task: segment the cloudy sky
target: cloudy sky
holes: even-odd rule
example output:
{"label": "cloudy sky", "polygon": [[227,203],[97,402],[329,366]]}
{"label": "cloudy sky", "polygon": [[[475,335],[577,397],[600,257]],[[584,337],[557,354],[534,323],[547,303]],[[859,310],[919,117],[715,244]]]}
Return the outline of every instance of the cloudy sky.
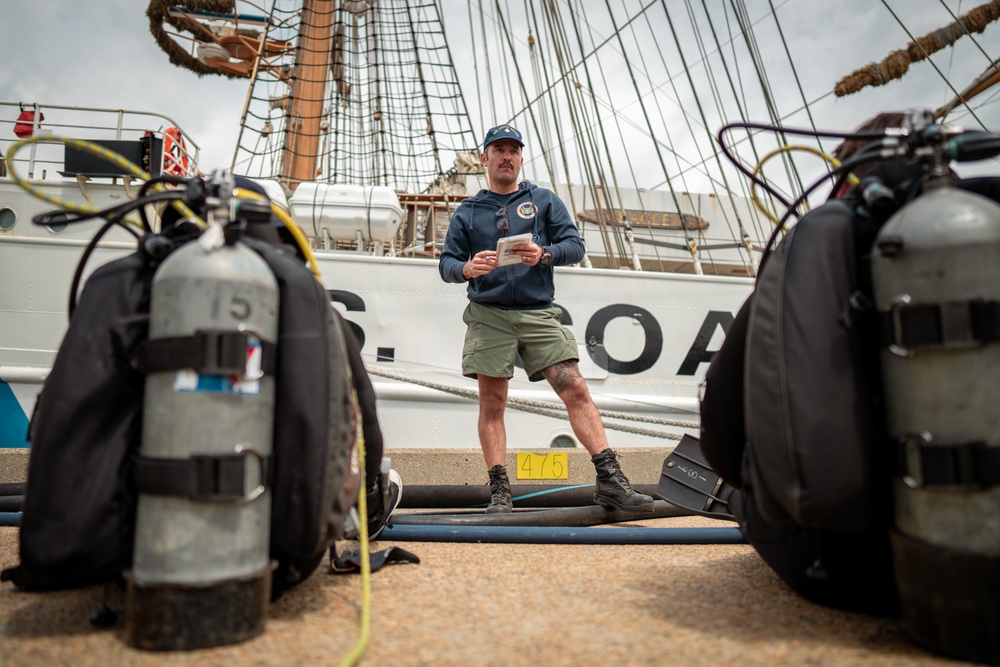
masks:
{"label": "cloudy sky", "polygon": [[194,73],[172,66],[149,33],[144,1],[138,0],[96,0],[84,3],[67,0],[0,0],[0,43],[7,66],[0,68],[0,100],[67,105],[157,111],[175,120],[201,144],[203,163],[220,166],[229,165],[246,85],[218,77],[198,78]]}
{"label": "cloudy sky", "polygon": [[[0,41],[5,67],[0,68],[0,100],[152,110],[160,111],[183,127],[201,145],[203,168],[229,165],[236,139],[245,90],[245,84],[220,77],[202,77],[172,66],[151,37],[142,0],[0,0]],[[960,88],[988,66],[985,50],[999,57],[1000,27],[994,25],[974,41],[964,37],[958,48],[943,51],[934,57],[934,67],[926,62],[914,65],[905,80],[839,100],[829,93],[837,78],[904,46],[910,37],[886,6],[895,11],[914,37],[925,34],[950,22],[949,10],[960,15],[981,3],[974,0],[841,0],[829,3],[812,0],[747,0],[748,14],[757,21],[758,45],[766,62],[788,59],[778,39],[785,37],[801,81],[780,73],[770,81],[791,124],[803,127],[808,119],[802,112],[791,113],[800,106],[799,84],[810,102],[816,101],[814,121],[823,128],[847,130],[880,109],[939,106],[953,95],[943,79],[949,75]],[[466,1],[444,0],[448,34],[459,66],[467,67],[469,15]],[[999,88],[979,99],[978,117],[990,127],[1000,129],[1000,92]],[[489,113],[480,113],[475,99],[468,100],[474,126],[489,123]],[[676,17],[683,17],[692,3],[665,0]],[[762,18],[770,5],[777,7],[782,33],[778,33],[775,24]],[[952,119],[971,127],[979,125],[968,113],[957,113]],[[669,38],[666,23],[658,28],[663,39]],[[692,37],[681,24],[682,40]],[[734,3],[711,0],[708,6]],[[603,7],[602,0],[586,0]],[[493,2],[482,3],[492,12]]]}

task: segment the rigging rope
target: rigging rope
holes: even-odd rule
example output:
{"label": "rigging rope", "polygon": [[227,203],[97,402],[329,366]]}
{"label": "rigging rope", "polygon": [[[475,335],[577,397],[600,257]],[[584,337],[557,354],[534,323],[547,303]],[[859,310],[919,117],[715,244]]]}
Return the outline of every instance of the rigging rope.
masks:
{"label": "rigging rope", "polygon": [[[676,211],[681,213],[682,209],[676,191],[673,187],[670,175],[665,163],[662,153],[658,144],[654,143],[654,147],[662,170],[666,179]],[[632,66],[626,58],[625,63],[634,88],[637,96],[640,98],[640,106],[650,135],[654,135],[652,125],[648,113],[644,104],[642,103]],[[612,24],[613,31],[617,38],[623,54],[625,50],[617,24],[613,16],[608,0],[605,0],[608,9]]]}
{"label": "rigging rope", "polygon": [[[719,172],[723,180],[723,186],[726,192],[733,192],[728,180],[726,173],[721,164],[714,140],[711,144],[713,148],[712,153],[719,169]],[[691,69],[688,65],[682,49],[677,49],[681,60],[683,70],[692,91],[696,91],[696,87],[692,76]],[[694,97],[702,125],[707,131],[709,124],[705,112],[698,95],[695,93]],[[679,39],[670,13],[664,1],[661,2],[662,7],[675,42]],[[748,264],[752,266],[752,258],[748,258]],[[737,212],[737,218],[742,230],[742,225]]]}
{"label": "rigging rope", "polygon": [[[736,13],[749,49],[757,76],[772,125],[780,127],[782,118],[777,108],[774,94],[768,79],[763,57],[758,45],[744,0],[730,0],[735,2],[738,9]],[[798,186],[796,193],[801,193],[803,186],[794,165],[785,162],[790,183]],[[788,143],[787,138],[779,131],[777,135],[782,143]]]}
{"label": "rigging rope", "polygon": [[[560,126],[557,124],[555,128],[558,140],[551,140],[546,136],[546,143],[550,148],[545,154],[554,149],[558,148],[566,185],[566,190],[569,201],[569,209],[575,221],[578,217],[578,209],[573,188],[568,185],[572,182],[566,146],[563,140]],[[555,93],[553,82],[549,81],[549,67],[540,67],[544,77],[544,88],[540,84],[539,89],[545,91],[540,94],[546,96],[555,118],[562,116],[558,97]],[[547,50],[550,54],[547,59],[544,52],[541,57],[543,64],[551,59],[553,50],[556,57],[560,57],[561,53],[558,49],[554,39],[541,41],[541,48]],[[532,21],[536,28],[540,28],[535,11],[535,4],[526,3],[531,11]],[[553,190],[558,191],[557,178],[553,182]],[[550,18],[547,11],[543,15],[547,22]],[[549,29],[546,34],[554,34]],[[584,237],[584,229],[579,231]],[[584,262],[590,261],[585,257]],[[541,34],[541,30],[536,30]]]}
{"label": "rigging rope", "polygon": [[[781,26],[773,0],[769,0],[772,15],[780,36],[782,45],[791,68],[792,73],[811,127],[813,130],[817,130],[810,106],[806,98],[801,82],[785,37],[784,31]],[[822,140],[818,139],[820,151],[823,151]],[[799,180],[799,187],[802,188],[802,184]]]}
{"label": "rigging rope", "polygon": [[[544,163],[549,176],[550,182],[554,182],[555,178],[548,160],[546,156],[547,148],[544,143],[543,135],[538,120],[535,115],[534,107],[529,106],[528,110],[532,127],[537,138],[537,147],[544,159]],[[499,20],[497,24],[500,29],[510,51],[514,51],[511,32],[507,25],[498,0],[496,0],[496,9]],[[524,82],[524,78],[518,60],[514,57],[512,60],[518,83],[518,87],[523,97],[527,96],[527,89]],[[507,59],[502,61],[507,67]],[[508,120],[512,123],[517,117]]]}
{"label": "rigging rope", "polygon": [[[991,61],[991,68],[1000,74],[1000,64],[996,61],[994,61],[992,56],[986,51],[972,33],[966,28],[965,33],[983,56],[989,61]],[[954,21],[958,22],[960,19],[951,9],[944,0],[938,0],[943,8],[947,11]],[[958,6],[958,10],[961,11],[961,0]],[[950,56],[954,57],[954,51]],[[949,61],[949,68],[952,62]]]}
{"label": "rigging rope", "polygon": [[[741,59],[736,56],[736,41],[733,36],[729,10],[724,3],[723,7],[728,36],[728,43],[732,49],[733,68],[736,72],[736,81],[724,53],[714,22],[706,4],[707,0],[702,0],[702,7],[712,34],[716,51],[719,55],[721,62],[741,119],[745,122],[749,120],[746,110],[748,106],[745,99],[745,92],[742,86],[739,64]],[[740,240],[744,242],[751,237],[744,225],[742,218],[734,210],[736,218]],[[763,238],[767,235],[758,217],[751,215],[753,228],[759,238]],[[752,132],[748,133],[747,137],[755,157],[759,156]],[[751,275],[755,274],[755,267],[752,255],[748,247],[747,263],[751,270]],[[747,186],[745,179],[739,179],[740,188],[744,197],[748,197]],[[712,184],[713,190],[718,197],[717,185],[713,179]],[[732,227],[728,222],[728,213],[723,213],[732,234]],[[722,107],[720,102],[720,115],[725,116],[722,112]]]}
{"label": "rigging rope", "polygon": [[[611,166],[612,176],[615,181],[615,193],[621,203],[621,197],[613,167],[614,162],[611,157],[599,112],[596,107],[595,98],[591,96],[594,118],[589,116],[583,93],[584,88],[577,82],[571,91],[579,106],[579,120],[575,119],[574,133],[579,139],[580,153],[586,164],[585,174],[598,215],[599,227],[605,240],[605,246],[610,267],[617,267],[619,263],[630,264],[628,251],[621,234],[614,233],[614,227],[608,224],[618,218],[611,212],[622,206],[615,207],[611,199],[611,194],[602,164],[606,162]],[[553,4],[551,13],[553,25],[557,25],[563,35],[567,54],[571,52],[563,24]],[[576,18],[576,13],[570,12],[574,33],[580,52],[584,50],[582,38]],[[581,61],[587,83],[586,90],[590,91],[594,89],[590,72],[589,59],[585,59]],[[605,159],[600,159],[602,149],[598,144],[595,128],[598,128],[603,141]],[[617,253],[617,258],[612,255],[613,251]]]}
{"label": "rigging rope", "polygon": [[[279,2],[272,13],[273,36],[293,41],[300,32],[331,24],[332,40],[301,43],[278,72],[273,68],[262,71],[251,90],[245,137],[240,141],[232,164],[249,174],[272,179],[287,171],[280,162],[298,158],[316,161],[315,180],[364,185],[383,185],[414,192],[426,191],[430,184],[444,178],[451,167],[441,163],[446,153],[465,153],[477,144],[447,44],[438,5],[434,0],[410,1],[391,0],[359,6],[323,4],[318,12],[301,13],[295,3]],[[322,85],[328,91],[313,111],[293,113],[292,104],[304,87]],[[285,135],[311,141],[321,148],[318,158],[309,151],[286,145]],[[292,55],[301,63],[309,55],[329,65],[308,70],[292,67]],[[319,130],[304,131],[299,125],[310,120]]]}
{"label": "rigging rope", "polygon": [[[702,128],[710,138],[711,154],[720,173],[724,192],[731,196],[734,191],[723,169],[718,147],[713,140],[707,117],[694,85],[691,69],[681,51],[682,68],[695,100]],[[693,33],[699,48],[700,63],[704,68],[718,115],[724,119],[726,115],[716,79],[709,65],[709,56],[695,21],[694,13],[689,0],[685,0],[685,4]],[[755,274],[754,260],[747,241],[748,237],[738,208],[733,205],[732,210],[738,229],[734,230],[729,221],[729,211],[723,211],[723,216],[726,221],[732,245],[719,247],[734,247],[740,250],[741,256],[746,252],[744,263],[751,275]],[[706,242],[705,236],[703,232],[698,236],[711,262],[712,255],[711,248]],[[733,94],[737,98],[736,89],[732,84],[725,58],[721,58]],[[692,135],[694,131],[691,127],[690,114],[684,113],[685,120]],[[706,16],[714,36],[715,32],[710,13],[706,12]],[[713,178],[712,188],[716,196],[720,196],[717,185]],[[667,17],[672,33],[676,35],[674,25],[669,15]],[[704,164],[709,160],[704,157],[699,144],[698,153]],[[746,183],[738,181],[745,194]],[[665,13],[667,6],[661,0]],[[740,236],[736,237],[737,230]]]}
{"label": "rigging rope", "polygon": [[[925,51],[925,45],[918,40],[917,41],[903,23],[899,17],[889,6],[887,0],[882,0],[883,4],[892,15],[918,48],[922,51],[930,64],[939,75],[951,91],[957,96],[959,94],[950,81],[941,71],[929,56],[930,54]],[[978,117],[973,110],[969,107],[969,113],[985,130],[986,126]],[[1000,12],[1000,0],[994,0],[993,4],[997,5]]]}

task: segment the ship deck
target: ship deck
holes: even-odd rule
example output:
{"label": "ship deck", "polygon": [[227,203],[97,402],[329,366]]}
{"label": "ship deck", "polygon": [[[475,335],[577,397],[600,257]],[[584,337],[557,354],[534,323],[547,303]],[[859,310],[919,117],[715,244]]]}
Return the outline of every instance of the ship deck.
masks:
{"label": "ship deck", "polygon": [[[397,545],[419,556],[420,564],[390,564],[371,575],[371,635],[359,665],[719,665],[934,665],[959,664],[926,652],[906,639],[896,621],[836,611],[809,603],[788,590],[747,544],[618,545],[513,544],[389,541],[373,542],[373,550]],[[127,645],[123,620],[109,629],[96,629],[88,619],[104,604],[121,609],[123,597],[116,588],[101,586],[51,593],[21,593],[8,583],[0,586],[0,665],[167,665],[174,666],[336,664],[355,647],[360,634],[361,576],[331,574],[327,561],[306,581],[270,606],[265,632],[240,644],[193,651],[160,653],[137,650]],[[597,528],[733,527],[731,523],[696,517],[651,519]],[[17,528],[0,526],[0,568],[18,563]],[[410,465],[403,477],[420,480],[419,473]],[[355,542],[341,541],[339,551],[357,546]]]}

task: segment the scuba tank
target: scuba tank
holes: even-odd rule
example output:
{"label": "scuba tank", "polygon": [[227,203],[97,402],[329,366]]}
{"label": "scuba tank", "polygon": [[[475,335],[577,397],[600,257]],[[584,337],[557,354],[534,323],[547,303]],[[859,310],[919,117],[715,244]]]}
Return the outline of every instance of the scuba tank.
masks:
{"label": "scuba tank", "polygon": [[270,477],[275,401],[274,355],[278,332],[278,284],[264,260],[221,226],[228,221],[229,188],[223,179],[212,184],[217,190],[215,209],[208,212],[209,229],[198,239],[172,252],[158,268],[152,282],[149,340],[141,355],[146,374],[140,454],[136,462],[137,505],[133,564],[127,575],[126,640],[135,647],[158,650],[201,648],[236,642],[262,633],[270,597],[272,565],[269,554],[271,500]]}
{"label": "scuba tank", "polygon": [[1000,662],[1000,415],[996,401],[1000,367],[1000,205],[986,198],[954,187],[945,159],[961,156],[959,142],[943,137],[929,146],[934,158],[922,196],[893,215],[878,233],[872,258],[873,292],[882,323],[883,338],[880,357],[888,431],[898,452],[894,480],[894,514],[893,551],[904,631],[919,645],[966,660]]}

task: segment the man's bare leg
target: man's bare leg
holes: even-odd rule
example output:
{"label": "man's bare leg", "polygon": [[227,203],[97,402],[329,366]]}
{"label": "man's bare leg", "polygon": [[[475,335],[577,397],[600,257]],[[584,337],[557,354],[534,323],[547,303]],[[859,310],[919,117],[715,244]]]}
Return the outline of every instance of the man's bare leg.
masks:
{"label": "man's bare leg", "polygon": [[504,414],[508,389],[508,379],[488,377],[480,374],[478,378],[479,384],[479,402],[480,406],[478,428],[481,446],[488,470],[491,498],[485,513],[510,513],[512,509],[512,497],[509,479],[506,473],[505,463],[506,457],[506,434],[504,420]]}
{"label": "man's bare leg", "polygon": [[478,374],[479,394],[479,410],[478,433],[487,468],[491,468],[496,465],[505,466],[506,448],[506,434],[504,420],[504,415],[508,392],[509,379],[490,377]]}
{"label": "man's bare leg", "polygon": [[591,397],[585,380],[579,371],[577,361],[567,360],[553,365],[541,371],[566,406],[570,423],[575,435],[592,456],[599,454],[608,448],[605,430],[598,411]]}

